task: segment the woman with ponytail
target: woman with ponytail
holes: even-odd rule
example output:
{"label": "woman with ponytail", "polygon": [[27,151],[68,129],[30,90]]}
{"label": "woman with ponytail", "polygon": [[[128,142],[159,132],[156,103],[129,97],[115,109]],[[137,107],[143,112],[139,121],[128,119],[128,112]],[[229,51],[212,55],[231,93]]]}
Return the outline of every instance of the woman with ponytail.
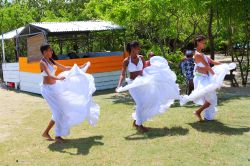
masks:
{"label": "woman with ponytail", "polygon": [[[176,75],[170,70],[167,62],[164,58],[157,56],[152,57],[150,60],[150,66],[145,68],[145,61],[142,55],[139,55],[140,49],[140,44],[135,41],[127,44],[127,49],[129,56],[124,59],[123,63],[122,70],[116,91],[121,92],[128,90],[130,94],[134,100],[136,105],[135,113],[132,114],[132,118],[134,119],[133,126],[139,131],[143,132],[147,132],[149,130],[143,126],[143,123],[155,116],[159,114],[163,113],[168,109],[175,99],[179,99],[179,89],[177,84],[175,83],[176,79]],[[128,85],[121,87],[122,81],[124,80],[127,69],[129,72],[129,78],[126,79]]]}
{"label": "woman with ponytail", "polygon": [[[52,118],[50,121],[48,126],[42,135],[44,137],[48,140],[53,140],[49,133],[49,132],[55,123],[55,140],[58,142],[63,142],[64,140],[61,136],[67,136],[69,133],[72,126],[82,123],[84,119],[88,119],[89,123],[93,125],[98,121],[100,107],[92,101],[92,94],[94,93],[95,89],[94,79],[92,75],[85,73],[88,68],[91,64],[89,62],[79,67],[76,64],[72,67],[67,67],[60,64],[52,59],[52,54],[53,52],[49,44],[44,44],[39,48],[42,53],[43,57],[40,62],[41,75],[43,78],[43,82],[41,85],[41,93],[47,102],[51,110],[52,114]],[[56,69],[57,67],[64,71],[58,76],[55,75]]]}
{"label": "woman with ponytail", "polygon": [[[190,95],[189,96],[185,95],[186,96],[181,97],[180,101],[181,105],[185,105],[188,101],[192,101],[197,104],[202,106],[199,109],[194,112],[194,115],[200,120],[198,121],[207,120],[213,120],[217,111],[217,99],[216,90],[221,87],[225,76],[229,71],[236,67],[237,66],[233,63],[229,64],[222,64],[219,62],[213,60],[208,57],[204,54],[203,55],[202,51],[205,47],[206,40],[205,36],[201,35],[199,35],[194,39],[194,43],[196,47],[196,50],[194,56],[195,61],[194,74],[194,80],[193,78],[194,85],[194,89]],[[201,114],[204,110],[204,119],[202,118]],[[211,65],[216,65],[212,69]]]}

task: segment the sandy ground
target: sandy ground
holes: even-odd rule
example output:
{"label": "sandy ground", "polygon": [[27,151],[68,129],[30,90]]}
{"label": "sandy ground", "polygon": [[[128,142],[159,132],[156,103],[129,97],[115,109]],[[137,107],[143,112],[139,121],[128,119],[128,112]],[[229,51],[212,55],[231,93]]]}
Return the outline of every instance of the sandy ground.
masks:
{"label": "sandy ground", "polygon": [[[220,61],[222,63],[230,63],[232,62],[232,58],[229,56],[224,56],[224,54],[216,54],[215,56],[215,60]],[[237,67],[233,74],[235,74],[235,77],[239,85],[239,86],[243,86],[241,84],[241,80],[240,71],[239,67]],[[224,82],[223,86],[226,87],[230,87],[231,85],[230,81],[224,81]],[[250,73],[248,77],[248,83],[249,81],[250,82]],[[247,85],[247,87],[250,87],[250,83],[249,83]],[[234,62],[237,64],[237,61]]]}
{"label": "sandy ground", "polygon": [[3,86],[0,89],[0,123],[1,121],[0,130],[0,143],[9,137],[10,135],[9,131],[11,131],[13,127],[14,128],[13,124],[17,125],[21,123],[23,119],[27,116],[27,104],[31,109],[33,108],[37,105],[42,107],[46,106],[45,102],[43,99],[42,101],[40,97],[34,97],[34,94],[31,94],[17,91],[4,89]]}

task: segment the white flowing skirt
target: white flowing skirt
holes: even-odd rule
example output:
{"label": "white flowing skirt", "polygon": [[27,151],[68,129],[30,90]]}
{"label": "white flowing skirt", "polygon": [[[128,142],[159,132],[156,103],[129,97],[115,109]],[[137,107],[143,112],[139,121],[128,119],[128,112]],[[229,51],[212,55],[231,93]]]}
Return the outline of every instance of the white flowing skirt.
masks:
{"label": "white flowing skirt", "polygon": [[128,90],[134,100],[136,104],[136,108],[135,113],[132,114],[132,119],[136,120],[136,124],[139,125],[157,115],[165,112],[173,103],[175,99],[179,99],[179,88],[177,83],[176,85],[176,77],[175,73],[171,71],[166,60],[161,57],[155,56],[150,59],[151,66],[147,67],[143,70],[143,76],[139,76],[134,80],[127,79],[128,85],[118,88],[116,92],[122,92]]}
{"label": "white flowing skirt", "polygon": [[180,100],[180,104],[183,105],[192,100],[195,104],[199,105],[203,105],[206,101],[210,103],[210,106],[203,111],[205,111],[204,118],[208,120],[213,120],[217,110],[216,105],[217,107],[217,99],[216,90],[220,88],[227,73],[236,67],[236,63],[232,63],[228,64],[224,64],[218,65],[213,67],[213,71],[216,73],[213,75],[208,75],[199,73],[195,73],[194,80],[193,78],[194,84],[194,89],[190,95],[186,95],[182,96]]}
{"label": "white flowing skirt", "polygon": [[92,96],[96,89],[95,88],[94,79],[92,75],[85,73],[90,63],[83,69],[81,69],[75,64],[70,71],[66,71],[61,73],[58,77],[64,76],[66,79],[62,81],[58,80],[57,79],[56,83],[51,85],[47,84],[41,84],[41,91],[42,95],[47,102],[49,106],[52,113],[52,118],[55,122],[55,130],[56,136],[65,136],[69,135],[71,127],[78,124],[82,123],[87,118],[90,125],[95,125],[98,120],[100,112],[100,107],[93,101]]}

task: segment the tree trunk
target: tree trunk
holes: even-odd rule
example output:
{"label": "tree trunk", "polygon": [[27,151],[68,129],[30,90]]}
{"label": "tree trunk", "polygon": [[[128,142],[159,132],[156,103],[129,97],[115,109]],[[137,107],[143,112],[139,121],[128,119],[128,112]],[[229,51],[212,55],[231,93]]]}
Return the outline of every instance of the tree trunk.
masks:
{"label": "tree trunk", "polygon": [[157,38],[157,42],[159,43],[160,48],[162,52],[163,57],[167,56],[166,55],[165,52],[161,39]]}
{"label": "tree trunk", "polygon": [[250,56],[249,54],[250,37],[249,33],[250,29],[250,16],[247,8],[246,10],[246,21],[245,30],[246,42],[244,46],[244,47],[246,46],[245,50],[244,48],[246,59],[246,70],[245,81],[246,85],[248,82],[248,78],[250,67],[250,59],[249,55]]}
{"label": "tree trunk", "polygon": [[233,63],[234,61],[233,47],[232,38],[232,29],[231,25],[229,25],[228,30],[228,45],[227,52],[230,57],[231,55],[232,61]]}
{"label": "tree trunk", "polygon": [[240,60],[236,52],[235,56],[237,60],[239,65],[240,73],[242,81],[241,80],[243,87],[244,85],[244,74],[242,60],[243,62],[243,57],[241,51],[240,54],[241,58]]}
{"label": "tree trunk", "polygon": [[246,50],[247,61],[246,64],[246,70],[245,81],[246,85],[248,82],[248,78],[250,66],[250,62],[249,51],[249,43]]}
{"label": "tree trunk", "polygon": [[214,50],[215,52],[214,48],[215,50],[214,43],[214,38],[212,33],[212,29],[213,15],[214,14],[213,11],[212,5],[209,10],[209,16],[208,31],[208,35],[210,47],[210,51],[211,59],[214,59]]}

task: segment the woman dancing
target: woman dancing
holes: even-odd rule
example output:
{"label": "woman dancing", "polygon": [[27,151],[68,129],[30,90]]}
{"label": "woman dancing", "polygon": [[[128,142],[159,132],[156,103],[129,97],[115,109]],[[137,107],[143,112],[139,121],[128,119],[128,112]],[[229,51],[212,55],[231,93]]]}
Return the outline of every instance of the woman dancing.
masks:
{"label": "woman dancing", "polygon": [[[43,82],[41,85],[41,93],[47,102],[51,110],[52,114],[52,118],[50,121],[48,126],[43,133],[42,136],[49,140],[53,140],[49,133],[55,123],[55,141],[59,142],[63,142],[64,140],[61,136],[67,136],[69,133],[72,126],[82,123],[86,117],[89,121],[89,124],[93,125],[97,122],[99,115],[100,109],[98,105],[94,103],[92,99],[92,95],[95,90],[94,77],[86,73],[85,73],[90,64],[89,62],[79,67],[76,64],[72,67],[66,67],[56,62],[51,58],[53,52],[49,44],[45,44],[40,47],[43,57],[40,63],[41,74],[43,77]],[[55,75],[56,67],[59,67],[63,72],[58,76]]]}
{"label": "woman dancing", "polygon": [[[227,72],[234,68],[235,68],[235,64],[222,64],[221,66],[221,63],[213,60],[203,54],[201,50],[205,48],[206,39],[204,35],[200,35],[195,38],[194,42],[196,47],[196,49],[194,57],[195,61],[194,76],[194,90],[189,96],[185,95],[181,100],[181,106],[189,101],[192,101],[197,104],[202,106],[199,109],[194,112],[194,114],[201,122],[203,119],[201,114],[204,110],[205,111],[204,116],[204,120],[213,120],[217,111],[217,100],[216,89],[220,88],[222,85],[222,83]],[[212,68],[210,66],[211,64],[215,65],[219,65]]]}
{"label": "woman dancing", "polygon": [[[174,99],[179,99],[179,90],[178,86],[175,82],[176,80],[176,76],[169,68],[167,61],[161,57],[155,56],[150,59],[150,66],[145,69],[145,61],[143,56],[139,55],[140,50],[140,46],[138,42],[134,41],[135,42],[128,43],[126,48],[129,53],[129,57],[126,58],[123,62],[122,72],[119,79],[118,84],[116,91],[121,92],[128,90],[134,100],[136,104],[136,109],[132,116],[134,120],[133,125],[139,131],[143,132],[147,132],[149,130],[142,124],[156,115],[163,113],[167,110],[174,101]],[[126,71],[127,69],[130,73],[130,77],[126,80],[128,84],[124,87],[121,87],[121,84],[125,77]]]}

